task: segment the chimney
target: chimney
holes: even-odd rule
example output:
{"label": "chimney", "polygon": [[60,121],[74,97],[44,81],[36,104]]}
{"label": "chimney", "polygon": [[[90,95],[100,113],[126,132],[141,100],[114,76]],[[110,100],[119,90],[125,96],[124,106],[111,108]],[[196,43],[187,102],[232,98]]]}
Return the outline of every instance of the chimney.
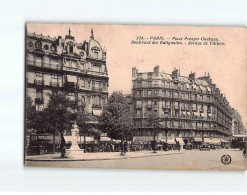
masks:
{"label": "chimney", "polygon": [[189,75],[189,79],[194,81],[195,79],[195,73],[192,73],[192,71]]}
{"label": "chimney", "polygon": [[179,75],[178,69],[174,68],[174,70],[172,72],[172,77],[175,79],[177,79]]}
{"label": "chimney", "polygon": [[61,43],[62,39],[62,36],[58,36],[58,40],[57,45],[59,46],[63,45],[61,44],[62,42]]}
{"label": "chimney", "polygon": [[154,67],[154,72],[156,75],[157,77],[159,74],[159,65],[158,65]]}
{"label": "chimney", "polygon": [[137,71],[136,67],[133,67],[132,70],[132,79],[135,79],[136,75],[138,71]]}

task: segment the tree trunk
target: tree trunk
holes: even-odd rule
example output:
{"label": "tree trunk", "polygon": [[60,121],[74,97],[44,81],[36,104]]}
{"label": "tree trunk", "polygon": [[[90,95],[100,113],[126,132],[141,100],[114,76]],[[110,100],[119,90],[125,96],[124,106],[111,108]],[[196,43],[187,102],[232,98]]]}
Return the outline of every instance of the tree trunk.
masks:
{"label": "tree trunk", "polygon": [[53,131],[53,154],[55,154],[56,150],[55,136],[55,131]]}
{"label": "tree trunk", "polygon": [[65,140],[63,134],[63,132],[61,132],[61,147],[60,145],[61,153],[61,158],[66,158],[66,153],[65,144]]}

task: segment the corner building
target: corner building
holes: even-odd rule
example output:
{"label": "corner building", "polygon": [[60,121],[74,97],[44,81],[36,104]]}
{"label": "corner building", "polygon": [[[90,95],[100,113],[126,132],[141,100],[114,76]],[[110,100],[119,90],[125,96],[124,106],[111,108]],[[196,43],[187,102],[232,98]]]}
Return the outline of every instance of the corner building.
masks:
{"label": "corner building", "polygon": [[39,35],[35,33],[27,33],[26,38],[26,96],[30,96],[38,111],[45,108],[49,101],[49,97],[47,94],[56,91],[62,92],[71,100],[79,104],[85,103],[87,112],[95,115],[99,115],[108,97],[108,75],[106,63],[106,52],[94,38],[93,30],[91,31],[91,35],[89,41],[85,41],[82,43],[77,43],[71,33],[70,28],[68,34],[63,39],[60,35],[58,38],[54,37]]}
{"label": "corner building", "polygon": [[154,129],[155,128],[149,127],[147,120],[151,112],[156,112],[161,121],[161,127],[156,129],[157,133],[156,139],[168,142],[170,140],[178,141],[183,144],[189,142],[200,145],[200,143],[205,142],[219,144],[229,141],[232,128],[232,109],[229,105],[229,103],[210,78],[209,74],[202,77],[195,78],[195,73],[191,73],[188,77],[180,75],[180,70],[176,69],[170,74],[160,72],[159,66],[155,66],[152,72],[140,72],[135,68],[132,69],[132,80],[133,84],[132,89],[132,111],[135,129],[134,136],[134,140],[139,141],[153,141]]}

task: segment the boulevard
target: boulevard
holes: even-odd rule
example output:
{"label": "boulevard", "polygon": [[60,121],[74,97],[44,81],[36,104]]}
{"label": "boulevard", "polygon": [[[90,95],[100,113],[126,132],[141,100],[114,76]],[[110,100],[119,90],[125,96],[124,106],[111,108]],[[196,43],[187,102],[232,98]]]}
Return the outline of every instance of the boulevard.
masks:
{"label": "boulevard", "polygon": [[[168,154],[164,154],[166,152],[158,151],[156,156],[141,156],[137,158],[128,158],[128,157],[120,159],[101,160],[101,159],[89,161],[30,161],[26,161],[26,165],[30,167],[54,167],[62,168],[66,167],[71,168],[113,168],[120,169],[118,168],[131,169],[158,169],[181,170],[208,170],[231,171],[242,171],[246,169],[246,158],[244,158],[241,150],[237,149],[221,149],[217,150],[204,151],[194,150],[182,150],[184,151]],[[221,161],[221,157],[225,154],[231,155],[232,160],[229,165],[224,165]],[[138,151],[134,153],[138,156]],[[150,154],[152,153],[150,150]]]}

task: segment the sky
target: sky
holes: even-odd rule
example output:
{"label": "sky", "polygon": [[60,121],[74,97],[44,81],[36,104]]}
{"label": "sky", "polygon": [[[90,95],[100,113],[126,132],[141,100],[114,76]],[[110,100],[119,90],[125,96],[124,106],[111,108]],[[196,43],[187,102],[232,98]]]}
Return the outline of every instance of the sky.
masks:
{"label": "sky", "polygon": [[[95,38],[107,52],[107,57],[106,62],[109,75],[109,93],[113,92],[114,90],[121,91],[125,94],[131,93],[132,81],[131,79],[132,67],[136,66],[139,72],[152,72],[154,66],[159,65],[161,70],[170,74],[175,67],[179,69],[182,76],[188,76],[191,71],[196,73],[196,77],[202,76],[209,72],[212,80],[221,91],[225,95],[231,106],[238,110],[246,127],[247,124],[247,90],[246,86],[247,82],[247,68],[246,64],[247,50],[247,43],[246,29],[242,27],[212,27],[180,26],[124,25],[72,24],[56,24],[34,23],[29,23],[27,26],[27,32],[34,32],[38,34],[48,35],[52,37],[64,36],[68,34],[68,29],[71,28],[71,35],[75,37],[76,42],[88,41],[91,34],[91,29],[93,29]],[[188,45],[188,41],[182,41],[187,45],[173,45],[159,44],[149,45],[131,44],[131,40],[136,40],[136,36],[143,36],[146,40],[150,40],[150,36],[154,37],[161,36],[172,39],[173,37],[180,38],[199,38],[203,37],[208,38],[218,38],[220,42],[224,42],[225,45],[216,46],[212,45]]]}

